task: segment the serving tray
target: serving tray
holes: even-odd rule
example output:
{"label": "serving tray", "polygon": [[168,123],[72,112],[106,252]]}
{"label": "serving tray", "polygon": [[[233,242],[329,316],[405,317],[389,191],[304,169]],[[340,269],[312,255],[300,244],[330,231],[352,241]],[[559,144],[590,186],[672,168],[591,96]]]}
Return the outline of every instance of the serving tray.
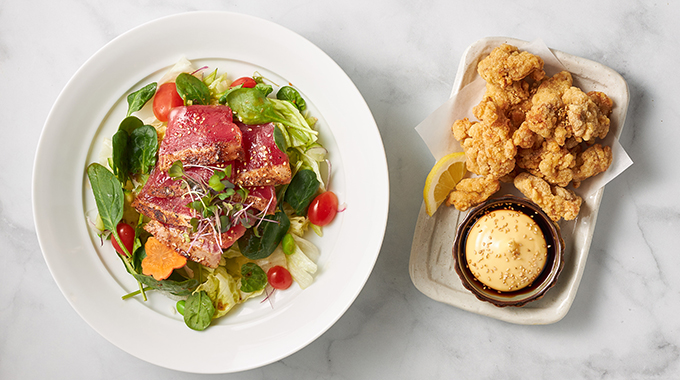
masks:
{"label": "serving tray", "polygon": [[[559,224],[566,245],[564,268],[555,286],[541,299],[521,307],[510,307],[500,308],[488,303],[480,301],[464,287],[454,270],[452,250],[456,227],[466,214],[444,205],[430,218],[427,214],[423,203],[419,213],[412,244],[409,267],[410,276],[417,289],[432,299],[478,314],[516,324],[551,324],[559,321],[567,314],[575,298],[586,263],[604,188],[588,189],[585,182],[577,192],[584,198],[579,216],[570,222],[562,220]],[[543,57],[546,62],[545,70],[548,75],[552,75],[564,68],[572,73],[574,84],[584,91],[603,91],[614,101],[609,136],[602,142],[613,147],[615,160],[618,152],[627,157],[618,144],[618,139],[624,123],[629,101],[628,87],[624,79],[615,71],[597,62],[550,49],[556,60]],[[535,43],[504,37],[488,37],[480,40],[469,46],[461,58],[451,95],[455,95],[478,77],[476,70],[477,63],[503,42],[524,50]],[[496,196],[511,194],[522,196],[511,184],[504,184]],[[450,130],[450,126],[441,121],[441,129]],[[434,120],[447,120],[440,117]]]}

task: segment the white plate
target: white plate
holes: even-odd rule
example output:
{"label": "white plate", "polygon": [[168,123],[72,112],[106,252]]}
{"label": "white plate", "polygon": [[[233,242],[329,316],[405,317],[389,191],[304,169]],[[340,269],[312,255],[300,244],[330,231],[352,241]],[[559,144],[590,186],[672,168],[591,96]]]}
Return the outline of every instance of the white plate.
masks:
{"label": "white plate", "polygon": [[[389,193],[387,164],[381,139],[373,117],[363,98],[349,78],[333,60],[306,39],[276,24],[249,16],[220,12],[194,12],[159,19],[129,31],[106,45],[86,62],[68,83],[56,101],[44,127],[36,155],[33,176],[33,206],[37,233],[46,262],[61,291],[81,317],[110,342],[136,357],[163,367],[196,373],[225,373],[255,368],[283,358],[306,346],[333,325],[350,306],[363,287],[377,259],[386,227]],[[85,174],[86,165],[97,160],[102,139],[112,135],[125,115],[125,95],[159,77],[181,57],[229,72],[233,79],[258,71],[281,85],[292,83],[300,89],[319,122],[322,140],[329,150],[333,168],[332,188],[347,207],[316,242],[322,251],[314,284],[303,291],[296,287],[276,293],[272,303],[249,302],[202,332],[191,331],[174,311],[174,301],[152,292],[148,303],[137,299],[121,300],[122,295],[136,289],[136,282],[129,276],[109,245],[100,246],[98,239],[86,222],[85,213],[95,208]],[[366,197],[366,189],[371,189],[371,197]]]}
{"label": "white plate", "polygon": [[[456,227],[465,214],[452,207],[441,206],[432,218],[428,216],[423,205],[420,211],[413,239],[409,268],[412,281],[421,292],[433,299],[482,315],[517,324],[549,324],[561,320],[567,313],[574,299],[583,273],[604,188],[601,188],[585,198],[579,216],[573,221],[563,221],[559,223],[566,246],[565,253],[565,265],[556,285],[541,299],[520,308],[498,308],[489,303],[480,301],[470,292],[464,288],[454,269],[452,250]],[[602,64],[554,50],[552,52],[573,76],[575,85],[586,91],[604,91],[614,102],[609,135],[605,141],[606,145],[620,135],[628,106],[629,96],[627,84],[619,74]],[[477,74],[476,67],[478,62],[490,53],[492,49],[503,43],[508,43],[522,49],[529,42],[508,38],[491,37],[480,40],[468,47],[461,60],[453,87],[452,96],[476,78]],[[512,185],[504,184],[496,196],[511,193],[521,196]],[[551,75],[556,72],[556,67],[549,67],[546,62],[546,72]],[[449,124],[441,127],[449,129]]]}

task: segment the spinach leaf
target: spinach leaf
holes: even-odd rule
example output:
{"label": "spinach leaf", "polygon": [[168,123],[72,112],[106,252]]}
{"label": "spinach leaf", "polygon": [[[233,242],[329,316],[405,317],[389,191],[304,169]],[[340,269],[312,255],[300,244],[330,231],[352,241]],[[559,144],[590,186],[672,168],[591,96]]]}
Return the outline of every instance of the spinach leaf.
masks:
{"label": "spinach leaf", "polygon": [[130,94],[127,96],[128,110],[126,116],[130,116],[134,112],[141,110],[146,103],[154,96],[157,88],[157,82],[152,82],[139,90]]}
{"label": "spinach leaf", "polygon": [[277,99],[282,100],[286,100],[292,103],[298,110],[303,111],[306,109],[306,103],[305,101],[296,89],[290,86],[285,86],[280,88],[276,95]]}
{"label": "spinach leaf", "polygon": [[152,288],[168,292],[174,295],[181,296],[185,296],[189,295],[198,287],[199,283],[196,279],[185,279],[180,276],[176,278],[170,277],[167,279],[159,281],[150,276],[143,275],[138,273],[131,273],[139,282]]}
{"label": "spinach leaf", "polygon": [[318,190],[320,183],[317,179],[316,175],[312,170],[306,169],[302,169],[297,172],[289,184],[285,194],[285,200],[295,211],[299,215],[305,215],[307,208]]}
{"label": "spinach leaf", "polygon": [[124,195],[120,181],[115,177],[113,173],[100,164],[94,163],[87,167],[87,174],[91,185],[98,211],[100,217],[106,230],[112,231],[116,232],[116,227],[122,218],[124,209]]}
{"label": "spinach leaf", "polygon": [[227,102],[230,108],[237,114],[243,123],[252,125],[263,124],[272,121],[277,121],[279,122],[286,121],[279,118],[276,114],[270,100],[266,97],[265,93],[259,88],[242,88],[231,91],[227,95]]}
{"label": "spinach leaf", "polygon": [[206,105],[210,104],[210,91],[207,85],[194,76],[186,73],[180,73],[176,80],[176,88],[178,93],[184,100],[185,105],[196,105],[194,104]]}
{"label": "spinach leaf", "polygon": [[202,290],[196,293],[192,293],[186,300],[184,310],[184,319],[185,323],[189,328],[200,331],[204,330],[209,326],[213,316],[215,313],[215,309],[211,300],[206,291]]}
{"label": "spinach leaf", "polygon": [[267,84],[261,83],[257,83],[254,88],[262,93],[265,97],[269,95],[269,94],[273,92],[273,90],[272,86]]}
{"label": "spinach leaf", "polygon": [[247,258],[253,260],[269,257],[279,244],[290,227],[290,221],[283,211],[278,211],[275,215],[267,217],[269,218],[260,224],[261,232],[255,231],[258,227],[248,229],[242,238],[238,240],[239,248],[242,254]]}
{"label": "spinach leaf", "polygon": [[263,269],[255,263],[249,262],[250,263],[243,264],[241,268],[241,291],[249,293],[255,292],[261,290],[266,286],[267,282],[267,276]]}
{"label": "spinach leaf", "polygon": [[134,129],[130,135],[129,162],[130,171],[134,173],[139,172],[146,175],[156,163],[156,153],[158,149],[158,138],[156,130],[153,126],[146,125],[141,126],[141,127]]}
{"label": "spinach leaf", "polygon": [[128,178],[129,168],[128,150],[129,136],[128,132],[120,128],[112,137],[112,168],[115,175],[122,184],[126,183]]}
{"label": "spinach leaf", "polygon": [[144,125],[142,121],[142,120],[135,116],[127,116],[119,125],[119,130],[124,130],[129,134],[130,134],[136,129]]}
{"label": "spinach leaf", "polygon": [[276,146],[282,151],[280,152],[286,153],[288,148],[285,137],[281,129],[278,125],[277,125],[274,130],[274,139]]}

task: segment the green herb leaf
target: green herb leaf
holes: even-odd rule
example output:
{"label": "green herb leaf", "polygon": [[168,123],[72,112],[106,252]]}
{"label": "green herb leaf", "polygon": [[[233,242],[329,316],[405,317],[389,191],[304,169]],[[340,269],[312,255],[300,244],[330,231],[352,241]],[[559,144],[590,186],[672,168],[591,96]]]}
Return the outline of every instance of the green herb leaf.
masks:
{"label": "green herb leaf", "polygon": [[255,87],[254,88],[262,93],[265,97],[269,95],[269,94],[273,92],[273,90],[272,86],[267,84],[261,83],[257,83]]}
{"label": "green herb leaf", "polygon": [[146,103],[154,96],[157,88],[157,83],[153,82],[145,86],[139,90],[130,94],[127,96],[128,110],[126,116],[129,116],[134,112],[141,110]]}
{"label": "green herb leaf", "polygon": [[209,326],[213,316],[215,313],[215,309],[211,300],[206,291],[202,290],[196,293],[192,293],[186,300],[184,310],[184,320],[186,325],[190,328],[199,331],[205,330]]}
{"label": "green herb leaf", "polygon": [[259,234],[255,227],[248,229],[242,238],[238,240],[239,247],[242,254],[248,259],[255,260],[269,257],[279,244],[290,227],[290,221],[284,212],[280,211],[274,215],[267,217],[271,220],[264,220],[259,227],[263,230]]}
{"label": "green herb leaf", "polygon": [[119,125],[119,130],[124,130],[129,134],[130,134],[136,129],[143,126],[144,125],[142,121],[142,120],[135,116],[127,116]]}
{"label": "green herb leaf", "polygon": [[229,92],[226,97],[227,103],[238,116],[243,123],[253,125],[262,124],[273,121],[282,121],[277,116],[270,101],[266,96],[264,92],[257,88],[240,88]]}
{"label": "green herb leaf", "polygon": [[129,162],[130,170],[131,172],[135,173],[139,172],[143,174],[149,173],[156,163],[156,154],[158,150],[158,138],[156,129],[153,127],[148,125],[144,125],[134,130],[133,130],[130,136]]}
{"label": "green herb leaf", "polygon": [[112,137],[112,159],[111,161],[113,172],[120,182],[124,184],[127,182],[129,170],[129,135],[125,130],[119,129]]}
{"label": "green herb leaf", "polygon": [[221,179],[224,178],[224,172],[216,171],[215,171],[213,175],[209,178],[208,184],[212,189],[218,192],[224,190],[226,186],[222,183]]}
{"label": "green herb leaf", "polygon": [[100,217],[106,230],[115,231],[118,224],[122,218],[124,206],[124,196],[121,184],[111,172],[99,163],[93,163],[87,167],[87,174],[91,185],[98,211]]}
{"label": "green herb leaf", "polygon": [[303,169],[297,172],[291,181],[285,193],[285,200],[295,211],[299,215],[305,215],[307,208],[317,192],[320,184],[315,173],[311,170]]}
{"label": "green herb leaf", "polygon": [[220,218],[220,233],[222,233],[226,232],[231,228],[231,224],[230,219],[227,215],[221,215]]}
{"label": "green herb leaf", "polygon": [[261,290],[266,286],[267,282],[267,276],[263,269],[255,263],[249,262],[250,263],[243,264],[241,268],[241,290],[244,292],[250,293]]}
{"label": "green herb leaf", "polygon": [[274,129],[274,140],[277,147],[282,151],[280,152],[286,153],[288,147],[286,141],[285,137],[280,127],[277,125]]}
{"label": "green herb leaf", "polygon": [[152,277],[137,273],[131,273],[139,282],[153,289],[164,291],[177,296],[188,296],[199,286],[199,282],[195,279],[186,279],[179,275],[173,274],[167,279],[158,281]]}
{"label": "green herb leaf", "polygon": [[291,102],[298,110],[303,111],[306,109],[306,103],[305,101],[296,89],[290,86],[285,86],[280,88],[276,95],[277,99],[281,100],[285,100]]}
{"label": "green herb leaf", "polygon": [[184,174],[183,165],[181,161],[177,160],[176,162],[175,160],[169,169],[168,172],[169,177],[173,179],[177,179],[181,178]]}
{"label": "green herb leaf", "polygon": [[210,91],[207,85],[194,76],[186,73],[181,73],[176,79],[176,86],[178,94],[184,99],[185,105],[206,105],[210,104]]}

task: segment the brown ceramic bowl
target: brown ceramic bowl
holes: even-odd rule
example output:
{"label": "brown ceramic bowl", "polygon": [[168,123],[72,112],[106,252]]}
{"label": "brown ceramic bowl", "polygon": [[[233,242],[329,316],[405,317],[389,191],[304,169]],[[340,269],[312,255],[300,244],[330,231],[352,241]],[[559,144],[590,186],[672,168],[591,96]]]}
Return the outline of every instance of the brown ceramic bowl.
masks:
{"label": "brown ceramic bowl", "polygon": [[[548,290],[554,286],[563,267],[564,242],[561,236],[559,226],[554,222],[535,204],[527,199],[509,195],[498,198],[490,199],[470,210],[458,227],[453,248],[453,253],[455,264],[455,269],[461,280],[464,287],[471,291],[480,300],[489,302],[499,307],[515,306],[517,307],[542,298]],[[537,278],[528,286],[515,291],[503,292],[488,287],[476,279],[468,267],[466,258],[465,247],[469,230],[480,218],[493,210],[506,209],[521,212],[531,217],[538,224],[545,238],[548,248],[545,266]]]}

